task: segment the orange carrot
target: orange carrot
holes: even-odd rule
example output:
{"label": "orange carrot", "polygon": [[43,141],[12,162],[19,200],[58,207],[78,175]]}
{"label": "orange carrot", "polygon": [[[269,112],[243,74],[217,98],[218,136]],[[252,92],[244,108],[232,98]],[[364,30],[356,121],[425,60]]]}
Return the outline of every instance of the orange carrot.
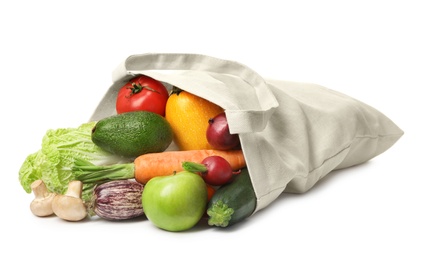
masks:
{"label": "orange carrot", "polygon": [[166,151],[159,153],[150,153],[139,156],[131,163],[110,165],[106,166],[97,166],[84,161],[77,161],[72,169],[72,173],[75,179],[87,183],[98,183],[112,180],[131,179],[135,178],[138,183],[146,184],[152,178],[158,176],[166,176],[183,170],[181,162],[188,161],[200,163],[204,159],[209,156],[217,155],[225,158],[230,164],[234,171],[246,167],[246,162],[242,150],[230,150],[226,151],[209,149],[209,150]]}
{"label": "orange carrot", "polygon": [[216,191],[216,189],[212,186],[206,183],[207,191],[207,201],[208,203]]}
{"label": "orange carrot", "polygon": [[231,150],[227,151],[215,150],[188,150],[186,151],[168,151],[160,153],[151,153],[142,155],[136,158],[134,162],[135,166],[135,177],[136,181],[145,184],[152,178],[156,176],[163,176],[172,174],[175,172],[179,172],[183,170],[182,166],[182,162],[189,161],[200,163],[204,159],[209,156],[217,155],[226,159],[230,164],[234,171],[245,167],[245,159],[241,150]]}

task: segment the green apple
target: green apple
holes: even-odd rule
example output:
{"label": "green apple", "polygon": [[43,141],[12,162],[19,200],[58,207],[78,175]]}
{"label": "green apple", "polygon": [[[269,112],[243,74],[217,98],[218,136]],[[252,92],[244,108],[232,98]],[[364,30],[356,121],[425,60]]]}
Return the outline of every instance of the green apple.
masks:
{"label": "green apple", "polygon": [[203,215],[206,209],[207,199],[207,190],[206,185],[202,177],[194,173],[186,171],[182,171],[168,176],[153,177],[144,187],[142,195],[142,203],[144,212],[147,217],[155,226],[168,231],[183,231],[191,228],[196,225]]}

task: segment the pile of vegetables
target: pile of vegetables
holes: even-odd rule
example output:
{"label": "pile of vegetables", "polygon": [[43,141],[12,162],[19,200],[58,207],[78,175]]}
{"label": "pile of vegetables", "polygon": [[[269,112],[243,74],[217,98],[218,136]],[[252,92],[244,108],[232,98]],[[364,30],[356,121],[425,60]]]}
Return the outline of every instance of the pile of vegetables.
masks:
{"label": "pile of vegetables", "polygon": [[[228,227],[252,215],[256,205],[256,200],[238,135],[230,133],[224,110],[219,106],[176,87],[169,94],[161,82],[141,74],[122,87],[118,94],[116,106],[117,114],[94,122],[84,123],[76,128],[62,128],[54,130],[48,130],[43,138],[40,150],[27,156],[19,171],[19,180],[24,190],[28,193],[33,192],[35,197],[30,206],[31,212],[40,217],[55,215],[67,221],[78,221],[96,216],[111,221],[117,221],[145,216],[150,221],[158,228],[169,231],[183,231],[194,227],[202,218],[206,218],[209,226]],[[166,150],[172,142],[177,146],[179,150]]]}
{"label": "pile of vegetables", "polygon": [[[53,130],[48,130],[42,140],[41,149],[34,153],[27,156],[19,171],[19,179],[22,186],[27,193],[31,192],[31,186],[34,181],[38,180],[42,180],[45,184],[48,190],[54,193],[63,194],[66,192],[69,182],[75,179],[72,173],[72,168],[78,160],[88,161],[95,165],[108,165],[126,162],[130,160],[118,155],[113,154],[106,151],[93,143],[91,137],[91,132],[96,123],[94,122],[88,122],[76,128],[61,128]],[[90,201],[95,183],[90,183],[83,186],[82,197],[85,202]]]}

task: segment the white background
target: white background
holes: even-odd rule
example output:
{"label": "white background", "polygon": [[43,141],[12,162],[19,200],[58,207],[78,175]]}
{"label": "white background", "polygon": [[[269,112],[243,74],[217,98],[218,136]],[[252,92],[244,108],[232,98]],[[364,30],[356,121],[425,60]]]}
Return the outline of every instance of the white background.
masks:
{"label": "white background", "polygon": [[[189,1],[101,1],[40,1],[2,1],[0,5],[1,141],[2,208],[0,212],[1,259],[45,259],[147,259],[151,257],[203,259],[277,258],[299,259],[431,259],[432,206],[431,138],[430,94],[432,63],[431,10],[426,1],[260,1]],[[33,195],[25,193],[18,181],[18,171],[26,156],[40,148],[41,139],[47,129],[76,126],[87,120],[111,83],[111,72],[126,56],[148,52],[192,52],[238,61],[252,68],[264,77],[316,83],[347,94],[373,106],[384,113],[405,131],[405,135],[385,153],[362,165],[330,174],[312,190],[302,195],[284,194],[268,207],[241,223],[228,229],[210,228],[202,224],[187,232],[171,233],[157,229],[148,221],[109,222],[98,220],[70,223],[54,217],[37,219],[28,208]]]}

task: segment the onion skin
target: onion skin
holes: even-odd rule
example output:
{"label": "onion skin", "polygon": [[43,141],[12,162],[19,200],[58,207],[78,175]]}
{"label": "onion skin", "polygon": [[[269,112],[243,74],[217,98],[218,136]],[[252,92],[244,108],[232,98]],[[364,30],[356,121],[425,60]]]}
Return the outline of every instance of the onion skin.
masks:
{"label": "onion skin", "polygon": [[143,185],[137,182],[129,180],[117,180],[101,184],[95,187],[93,197],[93,210],[96,215],[104,219],[111,220],[125,220],[135,218],[144,215],[142,204],[142,199]]}
{"label": "onion skin", "polygon": [[225,111],[212,118],[208,122],[209,124],[206,133],[206,137],[209,144],[214,148],[220,150],[230,150],[235,148],[240,145],[240,142],[238,134],[231,134],[229,130],[228,122],[227,121]]}

